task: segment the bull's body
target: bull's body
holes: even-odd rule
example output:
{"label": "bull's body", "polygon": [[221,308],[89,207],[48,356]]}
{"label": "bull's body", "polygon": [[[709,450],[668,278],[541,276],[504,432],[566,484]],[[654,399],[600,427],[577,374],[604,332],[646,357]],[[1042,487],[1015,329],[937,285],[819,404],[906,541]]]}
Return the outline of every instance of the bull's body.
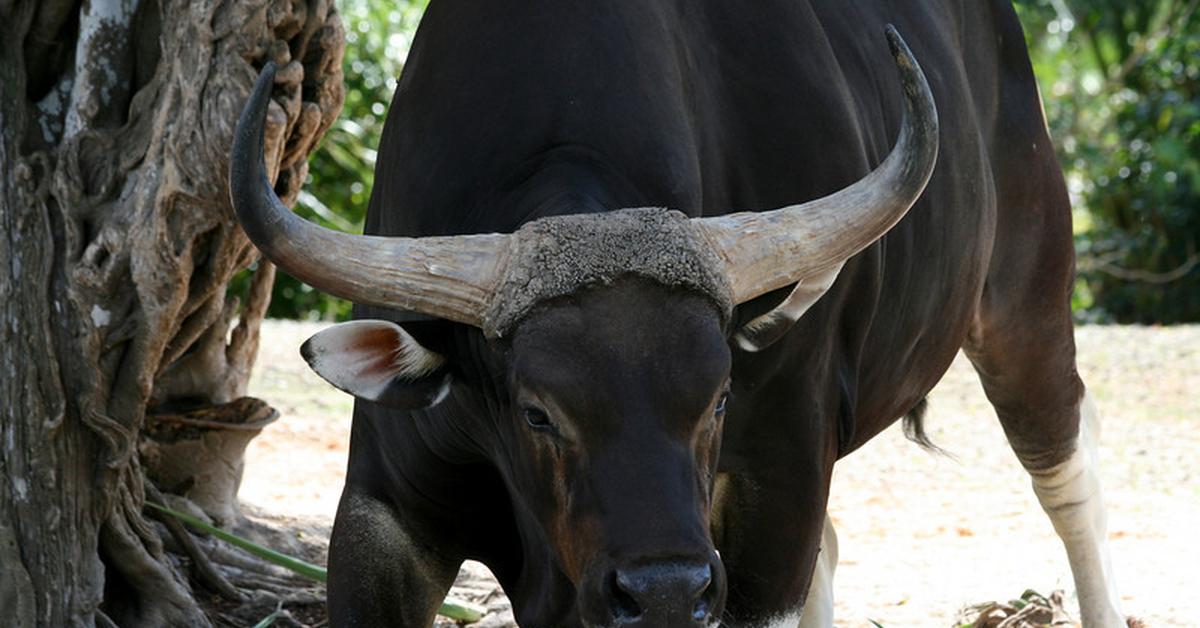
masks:
{"label": "bull's body", "polygon": [[[772,207],[823,196],[858,180],[887,155],[899,126],[900,94],[881,33],[890,21],[904,34],[931,80],[942,128],[940,159],[922,200],[883,241],[847,264],[833,290],[808,312],[784,341],[762,355],[739,355],[734,377],[737,404],[728,420],[721,464],[738,468],[766,442],[784,446],[788,457],[808,458],[817,444],[780,442],[788,428],[768,434],[763,421],[842,422],[839,456],[852,451],[914,407],[942,376],[969,332],[989,270],[1013,273],[1012,258],[1043,265],[1056,298],[1067,299],[1072,260],[1069,217],[1019,24],[1008,2],[981,2],[964,11],[958,2],[907,3],[897,10],[888,2],[802,2],[783,0],[746,7],[722,3],[530,3],[520,7],[434,1],[422,22],[385,127],[366,232],[385,235],[434,235],[511,231],[540,216],[654,206],[673,208],[694,216]],[[743,321],[784,297],[782,291],[744,308]]]}
{"label": "bull's body", "polygon": [[[1008,2],[773,1],[752,3],[535,1],[516,3],[434,0],[422,21],[385,127],[366,232],[390,237],[512,232],[537,217],[663,206],[697,216],[779,206],[820,197],[858,180],[887,155],[900,126],[901,96],[881,33],[889,22],[904,35],[929,78],[941,125],[939,159],[922,199],[884,238],[846,263],[832,289],[778,342],[759,353],[732,350],[732,386],[710,513],[711,533],[729,579],[726,625],[754,625],[798,615],[814,573],[833,463],[918,406],[964,345],[976,363],[1017,453],[1031,471],[1053,469],[1075,451],[1082,386],[1076,375],[1068,305],[1073,259],[1068,201],[1047,135],[1021,29]],[[406,412],[363,401],[356,404],[347,487],[335,528],[331,557],[331,610],[336,621],[425,623],[463,559],[479,559],[496,572],[524,626],[566,626],[581,622],[568,547],[549,543],[538,509],[553,507],[521,493],[522,461],[495,425],[494,408],[504,405],[503,362],[475,328],[441,321],[405,324],[424,345],[454,358],[458,378],[447,399],[429,409]],[[652,334],[660,299],[616,283],[571,305],[601,315],[579,332],[578,353],[563,353],[564,368],[586,369],[598,389],[640,395],[647,379],[687,380],[684,371],[624,380],[629,351],[608,357],[612,335],[637,335],[643,351],[679,354],[662,368],[677,369],[690,348],[669,330]],[[590,482],[621,484],[633,522],[623,534],[655,534],[656,510],[676,507],[653,462],[635,463],[639,474],[596,471]],[[778,290],[738,307],[732,324],[742,324],[778,304],[788,291]],[[356,317],[405,320],[391,309],[360,307]],[[1087,620],[1110,622],[1112,605],[1101,599],[1094,610]],[[623,532],[608,530],[606,543],[618,543]]]}

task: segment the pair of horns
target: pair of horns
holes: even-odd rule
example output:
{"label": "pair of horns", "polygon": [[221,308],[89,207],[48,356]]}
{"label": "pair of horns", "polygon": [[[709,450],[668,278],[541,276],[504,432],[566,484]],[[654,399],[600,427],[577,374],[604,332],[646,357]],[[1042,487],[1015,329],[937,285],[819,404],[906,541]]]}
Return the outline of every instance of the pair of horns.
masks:
{"label": "pair of horns", "polygon": [[[486,234],[413,238],[352,235],[327,229],[296,216],[275,196],[263,159],[264,129],[276,68],[268,62],[259,77],[235,129],[230,171],[231,199],[244,230],[267,257],[289,273],[319,289],[354,302],[420,313],[480,327],[505,275],[515,241],[513,234]],[[938,147],[938,121],[932,94],[923,72],[900,35],[890,24],[885,32],[899,71],[904,94],[903,120],[895,147],[883,163],[856,183],[824,198],[773,210],[690,219],[691,228],[714,248],[736,304],[836,267],[875,241],[898,222],[922,193],[935,165]]]}

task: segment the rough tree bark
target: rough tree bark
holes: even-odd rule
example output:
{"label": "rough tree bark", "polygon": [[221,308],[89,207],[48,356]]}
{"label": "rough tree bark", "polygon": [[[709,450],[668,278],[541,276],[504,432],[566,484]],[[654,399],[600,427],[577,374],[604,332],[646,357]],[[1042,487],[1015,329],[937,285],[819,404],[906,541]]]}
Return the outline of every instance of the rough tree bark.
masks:
{"label": "rough tree bark", "polygon": [[272,58],[281,65],[268,131],[267,159],[278,174],[277,190],[287,201],[294,198],[306,175],[305,158],[341,108],[343,33],[331,0],[0,0],[0,609],[8,626],[176,626],[209,624],[142,511],[146,489],[139,445],[150,412],[175,415],[243,397],[274,272],[270,264],[258,264],[244,303],[226,293],[231,278],[258,258],[237,225],[228,202],[226,167],[234,122],[261,64]]}

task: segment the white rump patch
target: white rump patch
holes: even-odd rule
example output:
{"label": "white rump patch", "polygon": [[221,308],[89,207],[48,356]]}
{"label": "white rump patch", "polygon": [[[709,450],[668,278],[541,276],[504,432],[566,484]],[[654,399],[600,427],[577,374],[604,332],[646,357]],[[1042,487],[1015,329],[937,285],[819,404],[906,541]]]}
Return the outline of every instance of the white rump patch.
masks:
{"label": "white rump patch", "polygon": [[363,320],[338,324],[315,334],[301,347],[302,354],[313,370],[337,388],[363,399],[378,400],[395,379],[415,380],[430,374],[446,363],[444,357],[423,347],[400,326],[388,321],[376,320]]}
{"label": "white rump patch", "polygon": [[1065,547],[1078,595],[1083,625],[1098,628],[1126,628],[1126,622],[1120,609],[1106,541],[1106,517],[1098,474],[1098,460],[1097,449],[1099,433],[1098,416],[1089,394],[1085,394],[1080,410],[1081,422],[1077,448],[1067,460],[1049,469],[1031,473],[1034,491]]}

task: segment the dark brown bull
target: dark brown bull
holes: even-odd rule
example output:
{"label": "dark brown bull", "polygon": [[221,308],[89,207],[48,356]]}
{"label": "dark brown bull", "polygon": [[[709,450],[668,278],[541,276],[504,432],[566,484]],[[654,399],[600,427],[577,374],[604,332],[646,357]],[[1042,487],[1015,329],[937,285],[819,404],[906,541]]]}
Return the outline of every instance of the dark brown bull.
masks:
{"label": "dark brown bull", "polygon": [[[326,291],[357,301],[356,321],[321,332],[304,345],[305,357],[328,381],[357,396],[349,470],[331,544],[330,612],[335,625],[427,625],[463,559],[480,559],[497,574],[523,626],[832,625],[830,584],[837,543],[824,513],[832,464],[901,416],[914,411],[963,345],[977,366],[1011,441],[1068,549],[1087,626],[1121,626],[1103,547],[1103,513],[1080,414],[1083,386],[1076,375],[1068,300],[1072,271],[1069,207],[1046,133],[1019,25],[1007,3],[767,2],[749,8],[730,3],[531,1],[519,5],[435,0],[424,17],[385,129],[365,237],[339,234],[302,221],[279,205],[259,155],[274,69],[266,68],[239,123],[230,184],[239,218],[256,244],[284,269]],[[908,37],[930,80],[898,36],[889,21]]]}

